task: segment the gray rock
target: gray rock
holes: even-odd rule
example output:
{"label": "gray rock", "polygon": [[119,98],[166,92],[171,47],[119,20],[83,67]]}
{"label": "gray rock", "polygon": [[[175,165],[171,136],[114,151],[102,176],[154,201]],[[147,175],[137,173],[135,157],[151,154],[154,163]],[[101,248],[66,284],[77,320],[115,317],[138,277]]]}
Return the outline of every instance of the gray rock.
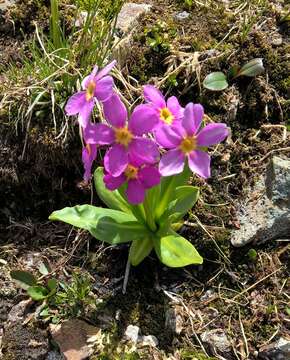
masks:
{"label": "gray rock", "polygon": [[125,3],[122,8],[118,16],[116,26],[116,28],[122,33],[128,34],[138,23],[138,21],[140,17],[145,15],[151,9],[151,5],[147,4],[139,3],[138,4],[134,3]]}
{"label": "gray rock", "polygon": [[234,358],[232,352],[232,350],[230,342],[225,333],[222,329],[215,329],[213,330],[207,331],[201,334],[201,339],[204,344],[210,353],[215,356],[217,355],[221,355],[227,359],[230,360]]}
{"label": "gray rock", "polygon": [[273,47],[281,46],[283,42],[283,37],[278,32],[273,34],[272,33],[271,40],[271,45],[275,46]]}
{"label": "gray rock", "polygon": [[15,4],[15,0],[0,0],[0,10],[4,11],[10,6],[14,4]]}
{"label": "gray rock", "polygon": [[18,303],[17,305],[13,306],[8,315],[7,323],[10,324],[21,323],[24,321],[25,317],[27,314],[32,303],[33,302],[29,299],[30,300],[24,300]]}
{"label": "gray rock", "polygon": [[157,347],[159,343],[158,339],[154,336],[152,335],[149,335],[145,336],[139,336],[138,340],[138,344],[142,347],[149,346],[153,347]]}
{"label": "gray rock", "polygon": [[63,355],[56,351],[50,351],[47,355],[45,359],[46,360],[65,360],[64,356]]}
{"label": "gray rock", "polygon": [[232,234],[231,241],[232,245],[238,247],[245,245],[251,242],[258,243],[262,243],[280,238],[289,237],[290,231],[290,159],[278,156],[274,156],[267,168],[265,176],[258,181],[245,200],[245,206],[241,208],[238,218],[240,225],[240,229],[236,231]]}
{"label": "gray rock", "polygon": [[188,18],[189,18],[190,14],[186,11],[181,11],[183,12],[176,13],[174,16],[175,19],[179,21],[182,21]]}
{"label": "gray rock", "polygon": [[131,52],[132,44],[132,32],[138,23],[139,19],[151,10],[151,5],[147,4],[125,3],[122,8],[119,14],[117,19],[116,28],[118,35],[116,38],[116,43],[113,49],[113,58],[117,60],[119,67],[123,67]]}
{"label": "gray rock", "polygon": [[284,339],[286,338],[280,338],[279,340],[275,342],[265,346],[264,347],[260,349],[258,356],[259,359],[268,360],[289,360],[290,358],[290,340]]}
{"label": "gray rock", "polygon": [[125,335],[126,340],[128,340],[135,344],[137,344],[138,341],[140,328],[138,326],[130,325],[126,328]]}

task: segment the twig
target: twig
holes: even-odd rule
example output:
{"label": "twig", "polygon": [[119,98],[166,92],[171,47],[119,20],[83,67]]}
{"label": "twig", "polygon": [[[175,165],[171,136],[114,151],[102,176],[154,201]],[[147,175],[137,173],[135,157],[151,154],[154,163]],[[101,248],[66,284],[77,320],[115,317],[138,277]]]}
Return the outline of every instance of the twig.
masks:
{"label": "twig", "polygon": [[267,159],[270,155],[276,152],[290,151],[290,147],[284,147],[286,148],[282,148],[274,149],[270,151],[261,159],[260,158],[260,162],[262,162]]}
{"label": "twig", "polygon": [[122,291],[123,295],[126,294],[127,287],[129,276],[131,264],[130,263],[129,256],[127,262],[126,266],[124,279],[123,284]]}

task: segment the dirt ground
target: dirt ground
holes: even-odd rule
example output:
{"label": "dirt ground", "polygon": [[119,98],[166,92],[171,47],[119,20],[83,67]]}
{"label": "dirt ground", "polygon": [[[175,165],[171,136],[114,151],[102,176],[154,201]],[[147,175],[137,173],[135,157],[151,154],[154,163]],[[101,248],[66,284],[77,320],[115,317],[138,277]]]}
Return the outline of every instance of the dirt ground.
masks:
{"label": "dirt ground", "polygon": [[[249,189],[263,172],[273,153],[290,156],[290,151],[283,151],[290,147],[289,127],[290,123],[289,108],[290,79],[289,74],[289,21],[281,21],[288,8],[287,1],[194,1],[190,8],[182,1],[157,0],[139,1],[152,4],[152,9],[140,22],[134,33],[131,53],[122,70],[124,81],[118,84],[129,98],[125,86],[129,84],[133,98],[140,96],[140,86],[148,82],[158,85],[165,94],[178,96],[183,105],[190,101],[203,103],[209,120],[224,122],[232,129],[230,138],[212,152],[212,178],[206,181],[194,177],[191,182],[201,187],[201,197],[194,209],[187,216],[187,225],[182,226],[181,233],[191,240],[205,260],[202,266],[191,266],[181,269],[170,269],[161,265],[153,254],[139,266],[131,271],[126,295],[121,292],[128,251],[128,246],[105,247],[85,233],[64,225],[48,222],[47,218],[52,211],[67,206],[98,201],[91,185],[83,185],[78,129],[70,124],[67,139],[55,139],[52,117],[48,112],[44,121],[33,115],[30,124],[15,121],[19,102],[24,108],[28,98],[19,90],[34,80],[28,77],[16,86],[15,100],[0,111],[0,331],[13,307],[28,296],[10,279],[9,272],[15,269],[26,269],[36,273],[39,261],[48,261],[56,278],[71,282],[73,272],[80,272],[89,275],[93,297],[104,300],[102,307],[93,309],[85,308],[81,316],[93,325],[100,325],[99,314],[105,314],[111,320],[104,331],[109,340],[97,348],[91,359],[193,359],[222,358],[201,342],[201,335],[206,331],[217,329],[227,334],[231,350],[226,359],[255,359],[262,347],[282,337],[289,338],[289,242],[277,240],[260,246],[250,245],[237,250],[230,245],[230,233],[239,228],[236,214]],[[18,50],[26,47],[20,25],[28,36],[32,31],[31,22],[36,19],[46,28],[46,5],[30,8],[30,18],[24,0],[14,11],[0,16],[0,61],[1,69],[0,100],[11,90],[11,82],[6,76],[9,64],[23,66]],[[4,360],[28,359],[25,349],[30,340],[48,339],[50,349],[55,348],[48,331],[48,322],[35,315],[37,306],[33,304],[23,326],[13,333],[3,337],[2,351]],[[241,78],[231,82],[229,88],[221,92],[210,92],[203,88],[202,81],[212,71],[227,71],[232,67],[259,57],[263,58],[265,73],[255,78]],[[125,330],[129,324],[139,326],[143,335],[154,335],[160,341],[157,348],[133,349],[122,341]],[[172,310],[179,319],[181,330],[176,333],[166,323],[168,315]],[[176,20],[176,14],[187,11],[189,16],[182,20]],[[18,21],[14,32],[9,16]],[[256,254],[254,259],[249,256],[249,250],[255,248]],[[46,358],[41,354],[35,354],[37,359]]]}

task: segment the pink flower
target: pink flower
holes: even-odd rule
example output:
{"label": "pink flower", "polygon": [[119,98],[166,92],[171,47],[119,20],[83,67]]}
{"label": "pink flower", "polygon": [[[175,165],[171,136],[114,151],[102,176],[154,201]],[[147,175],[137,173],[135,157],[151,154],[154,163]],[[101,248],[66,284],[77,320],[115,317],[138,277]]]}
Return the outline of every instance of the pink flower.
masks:
{"label": "pink flower", "polygon": [[163,127],[156,135],[156,140],[161,146],[170,150],[163,155],[159,164],[159,170],[162,176],[169,176],[180,173],[183,171],[186,159],[188,159],[188,164],[191,171],[204,178],[210,177],[210,157],[202,148],[217,144],[225,139],[228,135],[227,125],[222,123],[210,124],[200,130],[201,123],[204,113],[203,107],[199,104],[190,103],[185,107],[184,116],[181,122],[181,126],[175,127]]}
{"label": "pink flower", "polygon": [[139,204],[143,202],[145,197],[146,190],[155,186],[160,183],[160,174],[158,170],[155,166],[149,165],[140,165],[139,161],[135,161],[131,158],[125,170],[117,177],[114,177],[110,174],[106,174],[104,177],[104,182],[107,188],[112,191],[117,189],[125,183],[127,183],[126,193],[128,200],[131,204]]}
{"label": "pink flower", "polygon": [[162,94],[157,88],[152,85],[145,85],[143,88],[145,100],[154,108],[158,117],[159,121],[159,126],[165,126],[163,125],[170,126],[176,124],[176,122],[180,121],[183,115],[184,110],[180,105],[176,97],[172,96],[166,101],[164,96]]}
{"label": "pink flower", "polygon": [[117,61],[113,61],[101,70],[98,73],[98,68],[99,67],[95,66],[91,74],[83,79],[82,84],[82,91],[78,92],[69,98],[65,108],[66,114],[70,116],[73,115],[79,115],[78,119],[81,126],[84,128],[88,125],[89,120],[95,104],[95,99],[96,99],[102,102],[105,101],[112,95],[114,82],[112,77],[107,75],[112,69],[115,65]]}
{"label": "pink flower", "polygon": [[142,136],[148,134],[154,127],[158,121],[154,110],[147,105],[140,105],[136,107],[127,123],[128,114],[125,106],[120,99],[117,94],[113,94],[104,104],[104,114],[108,124],[101,123],[94,125],[94,134],[93,136],[95,144],[102,145],[111,145],[104,158],[104,167],[108,173],[115,177],[120,176],[125,170],[129,163],[129,154],[134,159],[143,163],[154,164],[158,161],[159,157],[158,147],[154,141],[148,138]]}

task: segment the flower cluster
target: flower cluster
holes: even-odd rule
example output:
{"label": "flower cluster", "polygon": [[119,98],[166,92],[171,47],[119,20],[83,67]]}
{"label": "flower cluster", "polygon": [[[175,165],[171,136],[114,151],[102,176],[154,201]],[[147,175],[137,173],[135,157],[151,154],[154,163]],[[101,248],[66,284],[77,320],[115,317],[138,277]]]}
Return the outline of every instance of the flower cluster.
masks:
{"label": "flower cluster", "polygon": [[[187,163],[191,171],[204,178],[210,177],[210,157],[206,151],[207,147],[218,144],[228,136],[227,124],[217,123],[202,126],[204,111],[202,105],[189,103],[184,109],[179,103],[176,97],[171,97],[166,100],[160,91],[152,85],[146,85],[143,89],[146,104],[137,105],[130,115],[121,99],[113,90],[114,82],[112,77],[107,75],[115,65],[114,61],[98,72],[97,66],[82,82],[82,90],[71,97],[68,102],[65,110],[68,115],[77,115],[85,143],[82,153],[82,158],[85,170],[84,179],[89,180],[91,176],[91,167],[97,155],[97,147],[102,146],[108,147],[104,159],[104,165],[105,171],[104,182],[107,188],[112,191],[127,183],[126,194],[130,203],[137,204],[144,202],[146,190],[159,184],[161,176],[170,176],[181,173]],[[90,118],[97,100],[102,105],[106,123],[91,123]]]}

